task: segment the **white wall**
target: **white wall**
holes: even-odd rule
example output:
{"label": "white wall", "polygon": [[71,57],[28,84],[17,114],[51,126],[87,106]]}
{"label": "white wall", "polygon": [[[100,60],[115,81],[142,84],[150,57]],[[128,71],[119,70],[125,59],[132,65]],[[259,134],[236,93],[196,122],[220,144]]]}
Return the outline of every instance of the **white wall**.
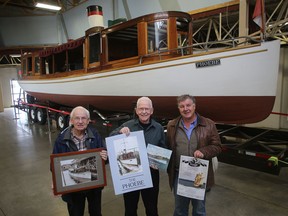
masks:
{"label": "white wall", "polygon": [[[130,0],[126,0],[128,5],[129,5],[129,10],[131,14],[131,18],[134,18],[143,15],[161,11],[167,11],[171,10],[176,11],[182,11],[187,12],[198,9],[223,3],[233,1],[231,0],[188,0],[190,1],[184,0]],[[124,9],[123,4],[120,2],[124,2],[121,0],[116,0],[118,5],[118,16],[120,16],[115,18],[123,18],[121,17],[127,18]]]}
{"label": "white wall", "polygon": [[76,39],[81,37],[85,35],[85,30],[89,29],[87,14],[86,9],[88,6],[97,4],[102,6],[104,15],[104,25],[107,25],[109,19],[113,19],[113,11],[111,10],[112,6],[113,0],[100,0],[96,1],[88,1],[70,10],[63,14],[63,20],[60,15],[52,16],[36,16],[14,17],[0,17],[0,47],[22,46],[37,45],[42,45],[61,44],[67,42],[67,38],[65,32],[65,26],[68,34],[68,39]]}
{"label": "white wall", "polygon": [[0,18],[0,25],[1,28],[0,33],[0,46],[6,47],[13,46],[22,46],[44,44],[52,44],[59,43],[58,38],[57,17],[53,16],[44,16],[40,17],[20,17]]}
{"label": "white wall", "polygon": [[[108,26],[108,20],[111,20],[119,18],[128,18],[126,12],[129,11],[132,18],[151,13],[172,10],[177,10],[186,12],[197,9],[213,5],[231,1],[232,0],[206,0],[198,1],[176,0],[88,0],[88,1],[64,13],[62,19],[60,15],[54,16],[33,16],[0,18],[0,47],[39,45],[61,44],[67,42],[67,39],[76,39],[84,36],[86,30],[89,28],[86,8],[91,5],[98,5],[102,6],[104,17],[104,26]],[[128,7],[125,12],[123,2],[127,2]],[[65,26],[67,31],[68,37],[65,33]]]}
{"label": "white wall", "polygon": [[17,75],[19,67],[14,66],[10,67],[6,66],[8,67],[0,67],[0,80],[2,88],[2,99],[4,108],[8,108],[12,106],[10,105],[13,105],[11,95],[11,91],[10,80],[15,79],[17,79]]}

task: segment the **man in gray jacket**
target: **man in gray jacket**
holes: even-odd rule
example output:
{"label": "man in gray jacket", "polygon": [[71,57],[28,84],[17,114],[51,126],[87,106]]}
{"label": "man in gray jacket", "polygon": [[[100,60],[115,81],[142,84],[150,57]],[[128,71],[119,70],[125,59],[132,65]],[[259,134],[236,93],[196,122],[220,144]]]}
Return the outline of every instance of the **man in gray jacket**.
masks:
{"label": "man in gray jacket", "polygon": [[[116,135],[121,133],[126,134],[128,137],[131,132],[143,130],[145,139],[146,145],[151,144],[162,147],[165,147],[165,141],[164,130],[161,125],[151,118],[153,111],[152,101],[147,97],[142,97],[138,99],[137,104],[135,110],[137,118],[128,121],[123,124],[118,128],[112,131],[110,135]],[[140,193],[145,207],[146,215],[149,216],[158,216],[158,211],[157,204],[158,206],[159,183],[159,170],[155,167],[150,167],[151,174],[153,185],[153,187],[135,191],[124,193],[125,216],[136,216]]]}

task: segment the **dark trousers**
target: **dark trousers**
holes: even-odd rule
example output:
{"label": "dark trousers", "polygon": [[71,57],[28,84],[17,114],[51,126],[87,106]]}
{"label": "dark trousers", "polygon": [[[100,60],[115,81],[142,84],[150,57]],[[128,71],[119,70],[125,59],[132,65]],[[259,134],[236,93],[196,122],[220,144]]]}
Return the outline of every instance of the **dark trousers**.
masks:
{"label": "dark trousers", "polygon": [[68,210],[70,216],[83,216],[84,214],[86,198],[88,202],[88,207],[89,215],[92,216],[101,216],[101,201],[102,189],[92,189],[84,192],[79,192],[67,194],[65,200],[67,202],[67,206]]}
{"label": "dark trousers", "polygon": [[153,186],[154,187],[150,188],[144,189],[126,193],[123,195],[124,197],[125,212],[125,216],[137,216],[137,211],[140,193],[145,207],[145,211],[147,216],[158,216],[158,209],[157,205],[158,205],[159,184],[159,171],[151,168],[150,167]]}

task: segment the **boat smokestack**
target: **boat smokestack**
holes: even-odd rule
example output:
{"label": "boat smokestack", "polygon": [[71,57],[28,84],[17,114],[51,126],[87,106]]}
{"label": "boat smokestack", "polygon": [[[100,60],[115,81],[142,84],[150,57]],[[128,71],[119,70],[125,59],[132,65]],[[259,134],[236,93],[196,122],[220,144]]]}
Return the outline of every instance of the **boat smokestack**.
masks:
{"label": "boat smokestack", "polygon": [[88,20],[90,28],[95,27],[104,27],[103,20],[103,16],[102,7],[97,5],[90,5],[92,6],[88,6],[87,9]]}

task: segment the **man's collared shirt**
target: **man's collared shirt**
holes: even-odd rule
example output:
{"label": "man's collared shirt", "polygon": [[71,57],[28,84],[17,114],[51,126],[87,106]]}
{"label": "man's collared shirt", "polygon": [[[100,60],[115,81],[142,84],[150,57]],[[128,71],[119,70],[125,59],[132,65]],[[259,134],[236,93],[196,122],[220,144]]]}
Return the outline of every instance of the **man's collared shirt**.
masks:
{"label": "man's collared shirt", "polygon": [[87,132],[86,130],[84,136],[80,139],[73,135],[73,133],[71,133],[71,137],[73,141],[77,147],[78,151],[82,151],[87,150],[87,145],[86,147],[85,142],[88,136]]}
{"label": "man's collared shirt", "polygon": [[194,128],[196,127],[198,118],[197,116],[196,119],[191,123],[189,128],[186,128],[186,127],[184,123],[183,119],[181,119],[181,123],[183,127],[185,132],[188,139],[189,141],[191,136],[191,135]]}

